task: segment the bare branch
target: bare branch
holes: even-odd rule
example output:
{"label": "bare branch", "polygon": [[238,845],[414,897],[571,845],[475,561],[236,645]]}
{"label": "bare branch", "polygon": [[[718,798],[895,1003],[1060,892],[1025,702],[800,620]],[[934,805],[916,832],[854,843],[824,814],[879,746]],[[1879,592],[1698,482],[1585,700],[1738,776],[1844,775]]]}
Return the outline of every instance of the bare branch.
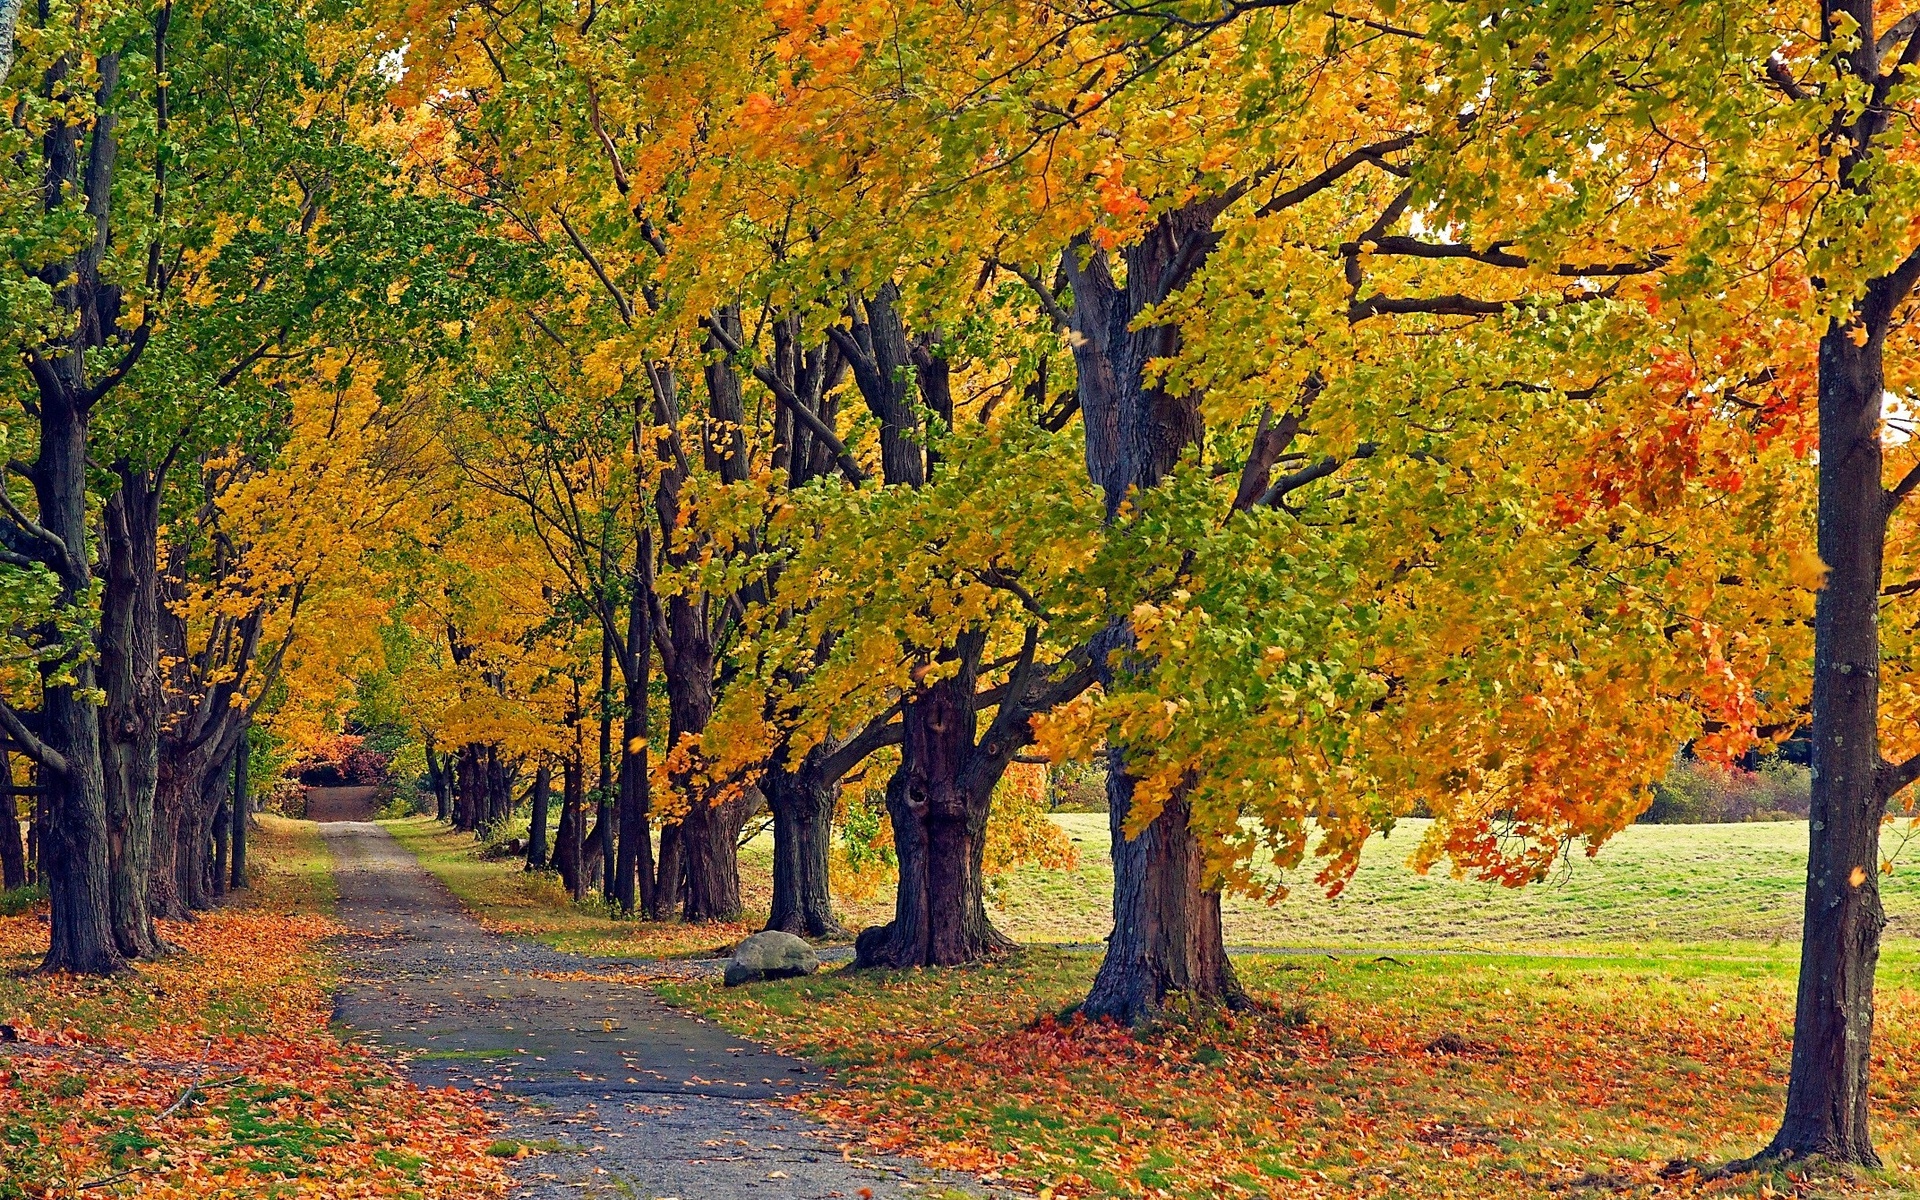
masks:
{"label": "bare branch", "polygon": [[555,214],[569,239],[615,302],[617,310],[624,324],[632,326],[635,314],[630,300],[611,279],[599,261],[563,213],[555,209]]}
{"label": "bare branch", "polygon": [[29,729],[20,714],[9,704],[0,699],[0,726],[24,752],[44,767],[63,776],[69,773],[70,765],[65,757],[47,745]]}

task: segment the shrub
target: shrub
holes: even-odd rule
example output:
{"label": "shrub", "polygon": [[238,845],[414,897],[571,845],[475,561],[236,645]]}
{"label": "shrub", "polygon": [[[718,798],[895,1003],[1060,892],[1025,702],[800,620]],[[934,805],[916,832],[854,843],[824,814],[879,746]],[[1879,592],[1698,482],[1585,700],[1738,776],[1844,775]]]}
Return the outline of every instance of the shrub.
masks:
{"label": "shrub", "polygon": [[1645,823],[1685,824],[1799,819],[1807,816],[1810,804],[1811,772],[1803,766],[1777,759],[1764,760],[1756,772],[1682,757],[1676,760],[1663,780],[1654,785],[1654,800],[1640,820]]}

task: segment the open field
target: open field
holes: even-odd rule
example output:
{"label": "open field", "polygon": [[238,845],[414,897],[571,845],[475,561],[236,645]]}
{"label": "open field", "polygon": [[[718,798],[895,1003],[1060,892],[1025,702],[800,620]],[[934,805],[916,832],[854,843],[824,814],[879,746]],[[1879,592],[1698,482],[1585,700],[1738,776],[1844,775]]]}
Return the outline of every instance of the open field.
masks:
{"label": "open field", "polygon": [[0,1047],[0,1200],[48,1196],[258,1197],[267,1195],[478,1198],[503,1194],[504,1176],[487,1154],[487,1123],[472,1103],[402,1083],[368,1053],[340,1042],[328,1027],[333,983],[318,942],[336,929],[328,914],[334,895],[330,857],[311,824],[263,816],[252,846],[252,885],[224,907],[184,923],[161,923],[175,954],[113,978],[30,975],[47,943],[45,906],[0,920],[0,1019],[9,1035]]}
{"label": "open field", "polygon": [[[1622,832],[1591,859],[1577,853],[1549,880],[1519,890],[1448,877],[1442,868],[1422,877],[1404,865],[1427,822],[1409,819],[1389,837],[1376,837],[1368,846],[1358,873],[1339,897],[1329,900],[1303,869],[1285,898],[1271,905],[1255,897],[1226,899],[1228,941],[1246,947],[1541,948],[1545,943],[1632,948],[1726,940],[1773,945],[1797,942],[1807,834],[1805,821],[1709,825],[1636,825]],[[741,928],[661,926],[609,919],[599,904],[572,905],[552,876],[528,875],[516,860],[481,861],[474,839],[421,817],[384,824],[471,908],[501,931],[533,935],[563,950],[638,956],[697,953],[728,945],[763,920],[770,892],[771,840],[764,833],[743,848],[741,863],[748,920]],[[1071,871],[1020,867],[992,893],[994,920],[1019,941],[1030,944],[1094,944],[1107,936],[1112,882],[1105,814],[1059,814],[1052,818],[1072,836],[1080,859]],[[1889,827],[1884,843],[1894,868],[1882,881],[1891,941],[1920,935],[1920,843],[1903,853],[1908,830],[1903,822]],[[854,904],[839,901],[842,918],[852,929],[889,919],[891,892]]]}
{"label": "open field", "polygon": [[[1428,822],[1407,819],[1392,835],[1370,841],[1358,872],[1341,896],[1330,901],[1313,881],[1310,867],[1288,879],[1292,892],[1277,904],[1231,896],[1226,900],[1228,941],[1247,946],[1500,946],[1573,941],[1628,944],[1713,941],[1721,938],[1766,942],[1798,940],[1808,831],[1805,821],[1707,825],[1635,825],[1616,836],[1592,860],[1578,852],[1546,882],[1518,889],[1449,878],[1441,867],[1422,877],[1405,866]],[[1000,896],[999,919],[1020,940],[1039,943],[1092,943],[1106,936],[1111,885],[1105,814],[1066,814],[1053,817],[1072,835],[1081,858],[1075,871],[1021,870],[1009,879]],[[1881,882],[1892,938],[1920,935],[1920,842],[1906,848],[1907,822],[1889,825],[1882,846],[1895,866]]]}

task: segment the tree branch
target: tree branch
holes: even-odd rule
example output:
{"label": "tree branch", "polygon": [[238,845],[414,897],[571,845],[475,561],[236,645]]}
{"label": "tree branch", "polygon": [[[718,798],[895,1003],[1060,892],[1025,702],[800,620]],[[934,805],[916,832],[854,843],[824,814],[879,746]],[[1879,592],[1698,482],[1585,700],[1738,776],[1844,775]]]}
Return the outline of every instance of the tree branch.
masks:
{"label": "tree branch", "polygon": [[1900,792],[1920,778],[1920,754],[1896,764],[1883,759],[1875,774],[1875,782],[1883,800],[1890,800]]}
{"label": "tree branch", "polygon": [[[754,362],[751,368],[754,377],[770,389],[778,400],[832,452],[843,475],[857,487],[865,482],[865,474],[836,433],[800,399],[778,374],[762,363]],[[701,323],[730,356],[743,356],[743,348],[720,323],[710,317],[703,317]]]}
{"label": "tree branch", "polygon": [[622,322],[631,328],[634,318],[634,308],[628,297],[616,286],[598,260],[564,214],[555,209],[555,214],[572,244],[585,260],[614,301]]}
{"label": "tree branch", "polygon": [[0,699],[0,725],[19,747],[38,763],[52,771],[63,776],[69,774],[70,766],[65,757],[47,745],[29,729],[20,715],[10,704]]}

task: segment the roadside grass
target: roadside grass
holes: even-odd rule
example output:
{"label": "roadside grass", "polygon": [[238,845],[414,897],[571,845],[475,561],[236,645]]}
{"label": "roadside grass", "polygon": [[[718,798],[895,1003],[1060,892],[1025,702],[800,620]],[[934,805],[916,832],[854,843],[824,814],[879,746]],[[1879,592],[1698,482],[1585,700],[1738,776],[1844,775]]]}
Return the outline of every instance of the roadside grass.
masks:
{"label": "roadside grass", "polygon": [[396,1078],[366,1051],[340,1043],[328,1029],[333,985],[318,942],[338,929],[326,914],[335,900],[328,853],[312,824],[263,816],[252,844],[251,885],[226,908],[161,928],[176,953],[110,980],[31,974],[48,941],[44,904],[0,920],[0,1019],[17,1039],[0,1044],[0,1199],[61,1195],[239,1197],[286,1195],[447,1198],[504,1196],[505,1175],[486,1153],[489,1122],[476,1106],[456,1094],[424,1091]]}
{"label": "roadside grass", "polygon": [[990,965],[938,972],[831,972],[728,990],[708,980],[655,982],[665,996],[738,1032],[833,1065],[837,1086],[793,1101],[873,1148],[999,1179],[1054,1196],[1638,1197],[1696,1195],[1920,1196],[1920,990],[1914,987],[1917,947],[1903,939],[1883,964],[1874,1110],[1884,1172],[1768,1174],[1704,1183],[1697,1169],[1754,1153],[1777,1123],[1789,1050],[1794,962],[1790,949],[1726,942],[1676,952],[1549,957],[1481,954],[1244,956],[1236,966],[1258,1007],[1242,1014],[1177,1014],[1139,1034],[1062,1015],[1084,992],[1098,963],[1094,954],[1032,948]]}
{"label": "roadside grass", "polygon": [[[706,957],[730,952],[732,946],[763,924],[683,924],[677,921],[652,922],[616,917],[597,898],[575,903],[554,873],[527,872],[519,859],[483,859],[477,839],[424,816],[379,822],[391,834],[452,892],[462,905],[491,932],[532,938],[561,951],[599,956],[653,958]],[[743,900],[765,914],[771,889],[771,848],[762,864],[754,853],[743,853]],[[765,881],[758,893],[747,887],[748,881]]]}

